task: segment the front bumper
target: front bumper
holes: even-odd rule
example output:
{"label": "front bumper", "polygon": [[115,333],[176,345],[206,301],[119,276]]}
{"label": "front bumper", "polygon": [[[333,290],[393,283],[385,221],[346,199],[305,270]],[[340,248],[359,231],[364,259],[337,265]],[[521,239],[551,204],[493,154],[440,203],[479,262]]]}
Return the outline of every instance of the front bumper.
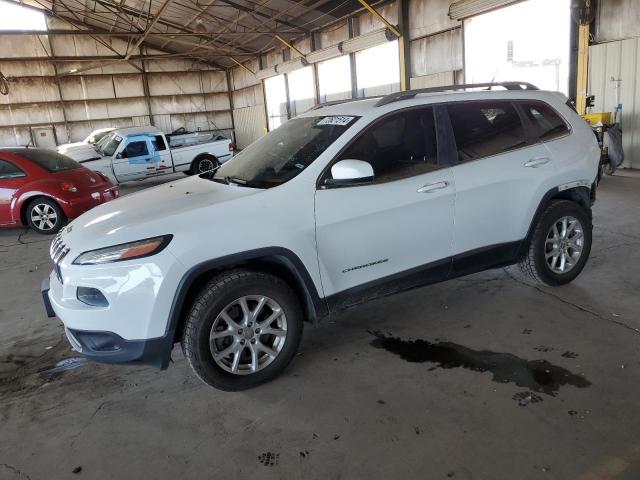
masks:
{"label": "front bumper", "polygon": [[[148,365],[162,369],[166,369],[170,363],[173,344],[173,339],[171,335],[145,340],[127,340],[112,332],[76,330],[65,327],[65,332],[72,349],[94,361],[102,363],[110,363]],[[42,282],[41,291],[47,316],[51,318],[57,316],[53,307],[49,296],[50,286],[50,278],[46,277]]]}

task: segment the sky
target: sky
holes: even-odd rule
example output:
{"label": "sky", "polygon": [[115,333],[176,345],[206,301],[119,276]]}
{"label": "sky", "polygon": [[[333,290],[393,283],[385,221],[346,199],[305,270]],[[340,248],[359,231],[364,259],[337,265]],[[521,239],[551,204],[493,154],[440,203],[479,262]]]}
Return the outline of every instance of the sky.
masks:
{"label": "sky", "polygon": [[34,11],[34,10],[22,7],[13,2],[7,2],[0,0],[0,30],[46,30],[46,23],[44,14]]}

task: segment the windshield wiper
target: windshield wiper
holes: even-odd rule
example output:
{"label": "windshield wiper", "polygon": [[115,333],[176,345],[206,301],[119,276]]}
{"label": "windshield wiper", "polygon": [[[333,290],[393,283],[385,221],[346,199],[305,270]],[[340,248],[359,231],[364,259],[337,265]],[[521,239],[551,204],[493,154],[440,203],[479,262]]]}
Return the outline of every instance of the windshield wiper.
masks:
{"label": "windshield wiper", "polygon": [[215,182],[220,183],[227,185],[228,185],[228,182],[226,177],[214,177],[212,178],[209,179]]}
{"label": "windshield wiper", "polygon": [[228,185],[233,184],[241,186],[249,186],[249,182],[246,180],[236,177],[228,176],[224,176],[226,177],[214,177],[210,179],[216,182]]}
{"label": "windshield wiper", "polygon": [[248,186],[248,181],[237,177],[226,176],[225,179],[227,181],[227,185],[232,183],[244,186]]}

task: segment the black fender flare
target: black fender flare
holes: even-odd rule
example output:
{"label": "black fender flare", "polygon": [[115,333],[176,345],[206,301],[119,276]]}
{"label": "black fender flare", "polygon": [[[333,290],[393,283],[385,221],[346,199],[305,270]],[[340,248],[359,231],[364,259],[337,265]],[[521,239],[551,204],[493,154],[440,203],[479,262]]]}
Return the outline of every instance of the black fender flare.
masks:
{"label": "black fender flare", "polygon": [[328,310],[326,302],[320,295],[306,267],[300,258],[290,250],[282,247],[266,247],[238,253],[205,261],[192,267],[183,275],[173,299],[164,336],[173,342],[177,329],[180,324],[181,315],[188,294],[196,279],[210,271],[239,266],[247,262],[256,261],[266,264],[271,263],[287,269],[288,273],[296,280],[296,290],[302,295],[303,307],[310,320],[314,321],[328,315]]}
{"label": "black fender flare", "polygon": [[518,253],[518,259],[522,258],[528,250],[529,243],[534,233],[539,220],[551,201],[555,199],[564,199],[573,201],[581,205],[585,210],[591,219],[591,215],[592,193],[588,187],[582,186],[576,186],[571,188],[563,190],[559,187],[555,187],[546,192],[543,196],[532,218],[526,237],[522,241]]}

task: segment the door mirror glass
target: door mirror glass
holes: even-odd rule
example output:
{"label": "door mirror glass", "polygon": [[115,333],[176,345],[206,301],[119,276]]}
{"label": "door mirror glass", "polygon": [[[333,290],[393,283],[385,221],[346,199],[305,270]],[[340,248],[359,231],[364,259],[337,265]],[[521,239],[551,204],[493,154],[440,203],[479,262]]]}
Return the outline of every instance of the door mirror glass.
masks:
{"label": "door mirror glass", "polygon": [[369,163],[365,161],[353,159],[345,159],[334,164],[331,169],[332,178],[326,180],[327,185],[347,185],[367,183],[372,181],[374,177],[373,167]]}

